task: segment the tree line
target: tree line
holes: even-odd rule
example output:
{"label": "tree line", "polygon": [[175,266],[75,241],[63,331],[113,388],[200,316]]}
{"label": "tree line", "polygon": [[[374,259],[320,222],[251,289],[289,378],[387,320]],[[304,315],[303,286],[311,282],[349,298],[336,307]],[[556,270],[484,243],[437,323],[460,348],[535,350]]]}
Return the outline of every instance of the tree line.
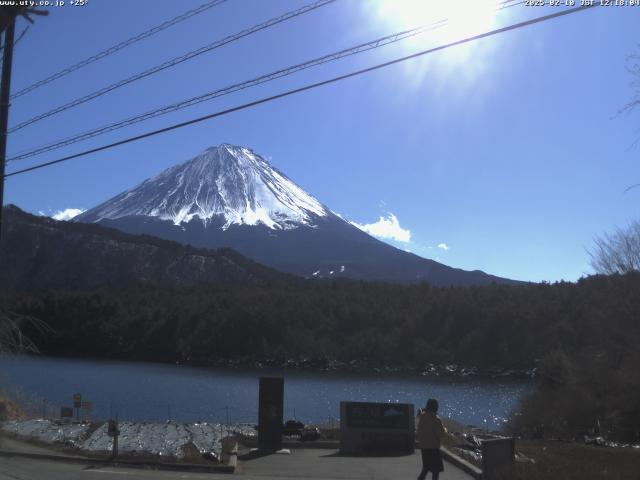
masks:
{"label": "tree line", "polygon": [[40,319],[54,330],[45,334],[26,325],[24,333],[36,343],[44,354],[175,362],[214,363],[222,359],[287,361],[294,358],[317,362],[362,360],[385,365],[416,367],[432,362],[482,367],[522,368],[533,366],[550,351],[557,350],[570,354],[586,351],[629,351],[639,344],[640,330],[637,314],[640,309],[640,273],[633,272],[625,275],[595,276],[568,283],[436,288],[425,285],[401,285],[344,281],[324,283],[304,282],[275,286],[201,285],[187,288],[143,286],[131,288],[103,288],[87,291],[51,290],[43,293],[5,292],[0,295],[0,307],[16,315]]}

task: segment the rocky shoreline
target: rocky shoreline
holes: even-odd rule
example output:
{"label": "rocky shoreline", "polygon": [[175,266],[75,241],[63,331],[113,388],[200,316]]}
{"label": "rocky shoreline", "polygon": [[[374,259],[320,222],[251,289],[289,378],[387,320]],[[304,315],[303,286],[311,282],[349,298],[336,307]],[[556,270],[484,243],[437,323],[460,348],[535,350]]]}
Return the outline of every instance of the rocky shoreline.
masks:
{"label": "rocky shoreline", "polygon": [[440,364],[436,363],[429,363],[422,365],[401,365],[383,364],[377,361],[363,360],[340,361],[336,360],[292,359],[283,360],[277,359],[256,359],[248,357],[228,359],[220,359],[198,362],[187,360],[183,362],[177,360],[176,364],[209,366],[219,368],[242,369],[287,369],[304,371],[323,372],[373,374],[406,374],[429,377],[451,377],[460,378],[469,377],[495,379],[499,378],[510,379],[534,379],[537,375],[537,367],[517,368],[489,367],[463,366],[455,363]]}
{"label": "rocky shoreline", "polygon": [[[157,457],[183,459],[194,455],[216,460],[220,457],[223,438],[229,435],[256,435],[252,425],[227,425],[205,422],[140,422],[122,421],[117,425],[120,431],[119,442],[119,451],[126,455],[152,455]],[[0,423],[0,433],[8,434],[26,440],[34,441],[44,445],[51,445],[63,447],[73,452],[89,455],[110,455],[113,447],[113,437],[108,434],[107,422],[86,423],[69,420],[35,418],[23,420],[8,420]]]}

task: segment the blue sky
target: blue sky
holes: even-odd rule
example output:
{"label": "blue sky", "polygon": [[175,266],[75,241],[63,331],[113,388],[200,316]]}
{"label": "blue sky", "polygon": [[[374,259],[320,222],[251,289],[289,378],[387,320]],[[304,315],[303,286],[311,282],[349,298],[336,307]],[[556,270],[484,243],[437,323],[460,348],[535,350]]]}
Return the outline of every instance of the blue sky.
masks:
{"label": "blue sky", "polygon": [[[616,115],[635,94],[628,56],[640,52],[640,7],[597,8],[492,37],[176,131],[38,171],[6,179],[5,200],[33,213],[90,208],[169,166],[190,158],[210,146],[226,142],[251,147],[333,210],[402,248],[455,267],[483,270],[496,275],[531,281],[575,280],[591,272],[587,250],[595,237],[637,218],[640,188],[623,193],[627,186],[640,182],[640,150],[632,144],[640,135],[640,112]],[[458,2],[405,2],[397,0],[338,0],[331,5],[253,35],[10,135],[8,155],[198,94],[443,17],[451,17],[451,25],[416,38],[316,68],[30,159],[8,164],[9,171],[65,155],[432,47],[457,37],[537,16],[556,9],[517,6],[487,17]],[[15,48],[12,92],[200,4],[204,1],[91,0],[83,7],[52,7],[50,17],[39,17]],[[292,0],[232,0],[11,102],[11,125],[183,53],[310,2]],[[17,33],[27,25],[21,19]]]}

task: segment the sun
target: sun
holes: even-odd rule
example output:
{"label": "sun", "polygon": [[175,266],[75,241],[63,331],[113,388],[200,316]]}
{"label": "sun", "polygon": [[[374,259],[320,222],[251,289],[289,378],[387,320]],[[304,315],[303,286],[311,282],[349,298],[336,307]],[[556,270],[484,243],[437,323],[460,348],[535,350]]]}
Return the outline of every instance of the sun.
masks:
{"label": "sun", "polygon": [[495,24],[496,13],[500,7],[511,2],[499,2],[495,0],[378,0],[378,16],[392,27],[398,30],[405,30],[424,25],[431,25],[437,22],[439,26],[429,31],[425,34],[439,43],[448,43],[474,35],[491,29]]}
{"label": "sun", "polygon": [[[508,8],[523,3],[513,0],[370,0],[368,12],[388,33],[405,31],[420,27],[427,27],[422,33],[405,39],[398,43],[396,48],[402,50],[405,55],[453,43],[494,29],[508,21],[516,9]],[[403,64],[402,70],[406,88],[413,91],[424,86],[424,82],[428,81],[435,90],[451,95],[454,90],[464,96],[477,84],[478,79],[490,71],[495,52],[500,48],[501,44],[500,39],[491,39],[490,41],[466,42],[410,62]]]}

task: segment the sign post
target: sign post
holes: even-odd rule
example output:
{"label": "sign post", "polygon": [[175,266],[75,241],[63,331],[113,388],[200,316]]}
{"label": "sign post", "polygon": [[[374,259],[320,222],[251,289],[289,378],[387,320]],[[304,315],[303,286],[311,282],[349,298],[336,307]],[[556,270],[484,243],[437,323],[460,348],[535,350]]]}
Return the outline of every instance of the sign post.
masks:
{"label": "sign post", "polygon": [[120,431],[118,427],[118,424],[116,420],[108,420],[108,435],[113,438],[112,447],[112,459],[116,458],[118,454],[118,436],[120,435]]}
{"label": "sign post", "polygon": [[80,415],[79,415],[82,402],[81,401],[81,395],[80,393],[76,393],[74,394],[73,395],[73,406],[76,410],[76,417],[79,422],[80,419]]}
{"label": "sign post", "polygon": [[81,407],[83,410],[83,421],[86,421],[88,418],[90,421],[90,412],[93,408],[93,403],[89,401],[85,401],[81,402]]}

